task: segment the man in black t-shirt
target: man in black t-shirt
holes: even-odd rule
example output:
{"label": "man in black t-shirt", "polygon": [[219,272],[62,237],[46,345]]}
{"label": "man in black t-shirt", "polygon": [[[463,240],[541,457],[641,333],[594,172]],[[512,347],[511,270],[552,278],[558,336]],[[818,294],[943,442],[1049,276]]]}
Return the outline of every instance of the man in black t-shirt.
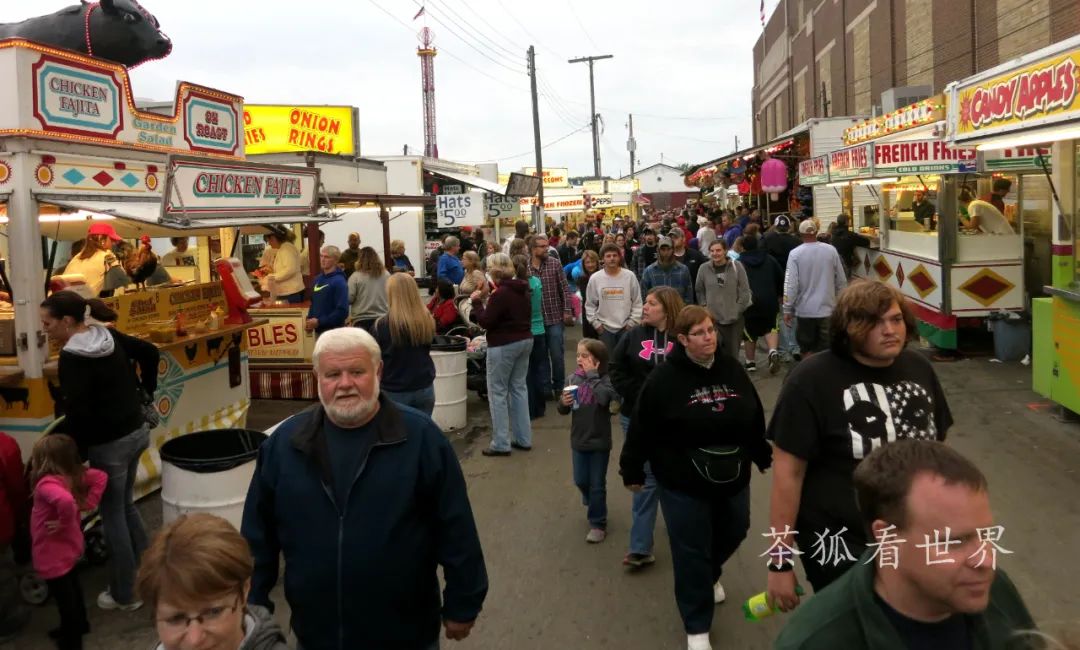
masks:
{"label": "man in black t-shirt", "polygon": [[[940,384],[930,362],[916,351],[906,349],[907,343],[918,338],[914,316],[902,293],[881,283],[860,281],[841,291],[831,317],[831,349],[807,359],[792,370],[781,392],[768,431],[776,457],[769,525],[779,532],[790,526],[791,532],[779,538],[790,548],[794,541],[805,555],[803,564],[810,582],[817,592],[842,575],[865,548],[867,540],[856,505],[852,474],[859,463],[877,448],[904,438],[943,440],[953,421]],[[797,602],[794,573],[769,571],[768,589],[771,598]],[[831,545],[837,536],[848,551],[825,562],[809,559],[819,538]]]}
{"label": "man in black t-shirt", "polygon": [[1019,592],[998,564],[1009,551],[1002,537],[1005,527],[993,519],[986,478],[972,462],[941,442],[908,439],[878,448],[855,470],[854,478],[863,524],[881,545],[866,553],[848,572],[792,615],[774,646],[778,650],[849,650],[894,649],[921,650],[1043,647],[1031,616]]}

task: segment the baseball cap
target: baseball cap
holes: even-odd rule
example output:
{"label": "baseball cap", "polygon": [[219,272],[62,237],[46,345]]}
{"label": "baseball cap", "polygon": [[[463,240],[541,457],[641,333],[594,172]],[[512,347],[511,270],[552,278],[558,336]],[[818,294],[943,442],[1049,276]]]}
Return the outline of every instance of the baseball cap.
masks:
{"label": "baseball cap", "polygon": [[667,236],[661,236],[658,241],[657,248],[666,246],[669,247],[673,247],[673,244],[671,238]]}
{"label": "baseball cap", "polygon": [[95,235],[105,235],[114,241],[121,241],[122,239],[116,232],[111,225],[104,223],[92,223],[89,227],[87,232],[88,236]]}
{"label": "baseball cap", "polygon": [[684,237],[684,232],[678,226],[673,226],[668,233],[668,237],[675,238],[680,238]]}
{"label": "baseball cap", "polygon": [[809,235],[817,234],[818,228],[815,222],[811,219],[808,219],[799,224],[799,230],[800,234]]}
{"label": "baseball cap", "polygon": [[775,218],[774,225],[779,231],[785,231],[789,230],[791,225],[790,220],[786,215],[780,215]]}

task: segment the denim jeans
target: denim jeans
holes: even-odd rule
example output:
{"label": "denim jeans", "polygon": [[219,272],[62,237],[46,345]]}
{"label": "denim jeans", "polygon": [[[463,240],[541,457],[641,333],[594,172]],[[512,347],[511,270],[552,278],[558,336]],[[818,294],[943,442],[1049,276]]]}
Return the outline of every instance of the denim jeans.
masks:
{"label": "denim jeans", "polygon": [[547,351],[547,339],[545,334],[533,334],[533,346],[529,358],[527,386],[530,419],[536,419],[544,416],[546,411],[546,397],[551,391],[550,367]]}
{"label": "denim jeans", "polygon": [[587,509],[587,518],[591,527],[606,530],[607,509],[606,498],[606,478],[610,454],[610,450],[602,450],[582,451],[572,450],[573,478],[575,484],[581,492],[583,504]]}
{"label": "denim jeans", "polygon": [[[632,499],[632,523],[630,531],[629,553],[648,555],[652,553],[654,542],[654,532],[657,515],[658,505],[657,482],[651,470],[650,462],[644,464],[645,482],[642,490],[633,494]],[[625,415],[620,415],[619,419],[625,436],[629,428],[630,418]]]}
{"label": "denim jeans", "polygon": [[134,504],[133,490],[140,458],[149,445],[149,428],[144,425],[135,431],[121,438],[108,443],[89,447],[88,458],[91,467],[104,471],[109,476],[100,506],[106,542],[109,550],[109,568],[110,572],[109,591],[113,599],[119,604],[129,604],[136,600],[133,590],[135,575],[141,555],[148,545],[147,535],[140,515]]}
{"label": "denim jeans", "polygon": [[545,334],[547,346],[547,354],[550,361],[550,381],[548,385],[550,391],[560,391],[565,385],[566,378],[564,352],[564,323],[555,323],[550,325],[545,325]]}
{"label": "denim jeans", "polygon": [[397,404],[412,407],[423,412],[429,416],[432,414],[435,404],[435,393],[434,386],[431,385],[424,388],[413,391],[404,391],[398,392],[386,390],[381,390],[388,398]]}
{"label": "denim jeans", "polygon": [[708,633],[711,628],[715,605],[713,598],[713,585],[721,577],[723,564],[732,556],[746,536],[750,522],[750,486],[734,496],[707,500],[659,486],[660,500],[668,532],[673,564],[675,597],[687,635]]}
{"label": "denim jeans", "polygon": [[510,451],[511,435],[514,442],[520,446],[531,447],[532,443],[531,424],[529,418],[527,388],[526,384],[529,359],[533,342],[531,338],[487,349],[487,377],[489,404],[492,421],[492,436],[491,449],[497,451]]}
{"label": "denim jeans", "polygon": [[278,299],[284,301],[289,304],[295,304],[304,303],[305,293],[303,290],[292,294],[282,296],[278,296]]}
{"label": "denim jeans", "polygon": [[599,334],[600,340],[604,343],[608,350],[609,358],[613,355],[615,349],[618,343],[626,333],[627,329],[621,329],[616,331],[612,331],[605,328],[604,331]]}
{"label": "denim jeans", "polygon": [[799,347],[796,341],[795,332],[795,324],[794,319],[791,326],[786,324],[781,313],[779,321],[779,351],[783,354],[788,355],[792,355],[799,352]]}

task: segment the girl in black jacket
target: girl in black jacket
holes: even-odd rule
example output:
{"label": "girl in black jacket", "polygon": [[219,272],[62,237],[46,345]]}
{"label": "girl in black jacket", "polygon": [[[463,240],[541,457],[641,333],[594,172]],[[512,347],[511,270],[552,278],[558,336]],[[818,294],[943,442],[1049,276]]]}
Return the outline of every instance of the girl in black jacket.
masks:
{"label": "girl in black jacket", "polygon": [[[140,555],[147,545],[145,528],[133,501],[133,488],[141,455],[149,447],[149,431],[142,408],[143,391],[150,397],[156,388],[159,353],[154,345],[115,331],[87,318],[95,315],[102,320],[115,319],[100,302],[93,306],[73,291],[60,291],[49,296],[41,305],[42,324],[47,336],[61,345],[59,360],[60,393],[64,403],[66,431],[75,439],[91,466],[107,473],[108,481],[100,506],[109,553],[110,587],[98,596],[97,603],[103,609],[135,610],[141,605],[133,591],[135,573]],[[132,367],[133,360],[140,370],[137,378]]]}
{"label": "girl in black jacket", "polygon": [[[641,388],[651,371],[664,362],[668,354],[673,351],[675,342],[675,319],[685,306],[678,290],[665,286],[652,289],[646,297],[643,306],[642,323],[623,336],[611,357],[611,381],[622,398],[620,421],[624,434],[628,431]],[[632,496],[632,521],[629,550],[623,560],[624,565],[637,569],[654,563],[653,538],[658,502],[655,479],[647,460],[644,465],[645,478],[641,490]]]}
{"label": "girl in black jacket", "polygon": [[679,344],[667,361],[649,374],[641,391],[620,460],[624,484],[634,492],[640,491],[645,481],[644,462],[649,461],[660,488],[660,501],[669,535],[675,578],[675,596],[691,648],[710,648],[708,636],[716,603],[722,602],[726,596],[719,581],[724,563],[736,550],[748,532],[750,520],[749,477],[751,461],[763,472],[771,463],[771,448],[765,438],[764,409],[754,386],[737,360],[717,351],[717,329],[708,311],[699,305],[685,308],[676,319],[675,330]]}

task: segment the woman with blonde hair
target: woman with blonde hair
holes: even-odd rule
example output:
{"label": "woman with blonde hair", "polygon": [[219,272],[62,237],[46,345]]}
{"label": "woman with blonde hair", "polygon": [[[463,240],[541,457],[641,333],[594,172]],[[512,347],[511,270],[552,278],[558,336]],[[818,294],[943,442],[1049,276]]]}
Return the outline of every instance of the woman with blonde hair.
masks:
{"label": "woman with blonde hair", "polygon": [[276,229],[267,236],[268,245],[275,251],[270,272],[267,277],[277,298],[292,304],[303,303],[305,287],[302,274],[300,253],[292,242],[295,238],[292,232],[282,229]]}
{"label": "woman with blonde hair", "polygon": [[160,644],[154,650],[186,650],[190,648],[213,648],[217,650],[287,650],[286,637],[267,609],[246,603],[255,564],[247,542],[230,522],[205,512],[180,516],[160,531],[143,556],[136,583],[139,597],[151,607]]}
{"label": "woman with blonde hair", "polygon": [[479,255],[474,251],[468,251],[462,254],[462,261],[465,272],[464,278],[459,285],[459,293],[466,296],[477,290],[481,291],[481,294],[486,297],[488,293],[487,281],[481,268],[481,263]]}
{"label": "woman with blonde hair", "polygon": [[393,273],[403,272],[413,276],[415,276],[415,271],[411,262],[405,253],[405,244],[403,240],[397,239],[391,241],[390,246],[390,251],[393,264]]}
{"label": "woman with blonde hair", "polygon": [[387,314],[387,291],[386,286],[389,275],[381,259],[372,247],[365,247],[360,250],[355,272],[348,279],[348,298],[350,306],[350,315],[353,326],[361,327],[370,333],[376,320]]}
{"label": "woman with blonde hair", "polygon": [[412,277],[403,273],[395,273],[386,282],[386,289],[389,301],[389,309],[386,315],[376,320],[372,332],[382,351],[383,370],[380,385],[380,391],[397,404],[415,408],[431,416],[435,403],[434,387],[435,369],[430,356],[431,345],[435,334],[435,322],[431,314],[420,300],[418,287]]}

